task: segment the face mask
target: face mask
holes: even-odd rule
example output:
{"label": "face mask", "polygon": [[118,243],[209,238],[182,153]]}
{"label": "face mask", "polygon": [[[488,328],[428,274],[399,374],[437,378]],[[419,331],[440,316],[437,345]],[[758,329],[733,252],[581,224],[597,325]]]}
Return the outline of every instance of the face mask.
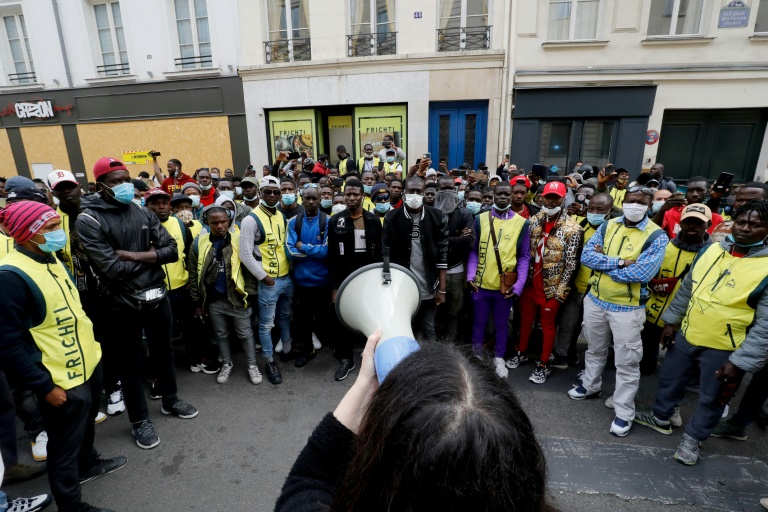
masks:
{"label": "face mask", "polygon": [[330,199],[322,199],[320,203],[322,208],[326,208],[326,209],[332,206],[332,200]]}
{"label": "face mask", "polygon": [[364,158],[367,160],[371,160],[373,159],[373,155],[371,154],[366,154]]}
{"label": "face mask", "polygon": [[587,219],[590,225],[595,226],[602,225],[607,219],[605,214],[593,213],[587,213]]}
{"label": "face mask", "polygon": [[336,204],[332,206],[332,212],[333,214],[337,214],[343,212],[346,208],[347,207],[343,204]]}
{"label": "face mask", "polygon": [[539,180],[538,183],[538,185],[542,186],[546,185],[546,182],[542,180]]}
{"label": "face mask", "polygon": [[67,239],[65,231],[62,229],[61,229],[43,234],[46,241],[42,244],[38,244],[35,242],[42,251],[48,253],[53,253],[64,248],[66,245]]}
{"label": "face mask", "polygon": [[181,210],[174,215],[183,222],[183,223],[188,224],[193,221],[193,215],[191,211],[189,210]]}
{"label": "face mask", "polygon": [[482,206],[481,202],[471,201],[466,203],[466,207],[468,211],[474,215],[476,215],[480,210]]}
{"label": "face mask", "polygon": [[372,186],[370,185],[365,185],[363,186],[364,190],[364,193],[370,195],[372,188]]}
{"label": "face mask", "polygon": [[132,183],[123,183],[107,189],[110,190],[109,194],[113,196],[115,200],[123,204],[127,204],[134,200],[134,187]]}
{"label": "face mask", "polygon": [[460,201],[464,201],[465,195],[465,191],[461,190],[463,191],[458,191],[457,194]]}
{"label": "face mask", "polygon": [[511,206],[511,204],[503,208],[494,203],[493,206],[497,211],[502,212],[506,212]]}
{"label": "face mask", "polygon": [[198,208],[200,205],[200,197],[197,195],[190,195],[192,196],[187,196],[192,200],[192,204],[193,208]]}
{"label": "face mask", "polygon": [[139,206],[143,206],[143,199],[139,199],[135,198],[131,201],[135,204]]}
{"label": "face mask", "polygon": [[738,244],[735,240],[731,234],[730,234],[725,237],[728,241],[732,242],[740,247],[745,248],[759,247],[765,244],[766,239],[768,239],[768,236],[767,238],[757,242],[750,244],[746,245]]}
{"label": "face mask", "polygon": [[212,188],[212,184],[207,184],[209,185],[200,185],[200,186],[203,191],[207,191],[211,189]]}
{"label": "face mask", "polygon": [[423,206],[423,196],[416,194],[405,194],[405,204],[409,207],[413,209],[417,209]]}
{"label": "face mask", "polygon": [[379,213],[383,214],[390,210],[392,204],[388,203],[376,203],[375,206],[375,210]]}
{"label": "face mask", "polygon": [[387,157],[386,159],[388,163],[393,163],[395,159],[394,157]]}
{"label": "face mask", "polygon": [[259,195],[255,194],[251,196],[249,196],[243,195],[243,199],[246,201],[251,201],[255,200],[258,196]]}
{"label": "face mask", "polygon": [[654,213],[655,213],[659,212],[662,207],[665,203],[665,201],[654,201],[652,205],[652,209]]}
{"label": "face mask", "polygon": [[554,208],[541,207],[541,211],[544,212],[547,216],[551,217],[556,215],[559,214],[562,209],[561,205]]}
{"label": "face mask", "polygon": [[290,194],[283,194],[282,197],[282,201],[284,205],[289,206],[295,203],[296,199],[296,195],[297,194],[294,193]]}
{"label": "face mask", "polygon": [[235,194],[239,196],[241,196],[243,193],[242,188],[238,186],[238,187],[235,188]]}
{"label": "face mask", "polygon": [[233,191],[220,191],[220,196],[230,199],[234,199],[235,195],[235,192]]}
{"label": "face mask", "polygon": [[623,206],[623,211],[625,219],[631,222],[639,222],[647,215],[648,209],[646,205],[632,203],[628,204],[625,203]]}

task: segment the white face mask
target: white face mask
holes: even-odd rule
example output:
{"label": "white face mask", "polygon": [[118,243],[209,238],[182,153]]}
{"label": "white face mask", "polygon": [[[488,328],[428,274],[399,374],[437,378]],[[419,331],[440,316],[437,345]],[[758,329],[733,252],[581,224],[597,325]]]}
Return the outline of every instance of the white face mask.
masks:
{"label": "white face mask", "polygon": [[553,208],[549,208],[542,206],[541,211],[545,213],[547,216],[552,217],[560,213],[563,207],[559,206]]}
{"label": "white face mask", "polygon": [[332,212],[333,214],[337,214],[343,212],[346,208],[347,207],[343,204],[336,204],[332,206]]}
{"label": "white face mask", "polygon": [[409,207],[413,209],[417,209],[421,207],[423,203],[423,196],[416,194],[405,194],[405,204]]}
{"label": "white face mask", "polygon": [[623,206],[623,213],[625,218],[631,222],[639,222],[646,216],[649,208],[645,205],[633,203],[625,203]]}

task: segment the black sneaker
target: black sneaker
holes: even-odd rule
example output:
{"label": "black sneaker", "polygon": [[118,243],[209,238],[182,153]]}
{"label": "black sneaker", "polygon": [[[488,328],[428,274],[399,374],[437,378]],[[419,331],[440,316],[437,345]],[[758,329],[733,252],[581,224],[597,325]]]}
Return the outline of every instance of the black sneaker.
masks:
{"label": "black sneaker", "polygon": [[295,363],[295,367],[300,368],[306,366],[310,360],[314,359],[318,354],[314,351],[307,355],[301,355],[296,358]]}
{"label": "black sneaker", "polygon": [[77,510],[77,512],[116,512],[112,509],[109,509],[100,507],[96,507],[84,502],[80,502],[80,506]]}
{"label": "black sneaker", "polygon": [[195,407],[179,399],[178,399],[170,406],[162,405],[161,412],[166,415],[175,415],[183,419],[190,419],[196,417],[199,412]]}
{"label": "black sneaker", "polygon": [[221,369],[222,363],[215,361],[204,361],[201,365],[203,373],[210,375],[217,374]]}
{"label": "black sneaker", "polygon": [[154,427],[150,420],[146,419],[133,423],[132,428],[132,434],[138,446],[143,449],[150,449],[156,447],[160,442],[159,438],[155,432]]}
{"label": "black sneaker", "polygon": [[300,354],[298,351],[292,350],[291,351],[286,354],[287,353],[281,353],[280,356],[280,362],[283,363],[289,362],[296,359]]}
{"label": "black sneaker", "polygon": [[79,481],[81,485],[96,479],[104,475],[112,473],[122,468],[127,462],[127,458],[124,456],[119,456],[109,459],[104,459],[98,458],[90,470],[80,476]]}
{"label": "black sneaker", "polygon": [[343,381],[356,366],[353,359],[341,359],[341,366],[337,370],[334,377],[336,381]]}
{"label": "black sneaker", "polygon": [[154,379],[150,381],[150,388],[149,395],[152,400],[157,400],[162,398],[162,394],[160,393],[158,381]]}
{"label": "black sneaker", "polygon": [[267,362],[265,370],[269,382],[275,385],[282,383],[282,376],[280,372],[276,362]]}
{"label": "black sneaker", "polygon": [[569,363],[567,356],[562,356],[555,354],[550,364],[550,368],[561,369],[568,369]]}

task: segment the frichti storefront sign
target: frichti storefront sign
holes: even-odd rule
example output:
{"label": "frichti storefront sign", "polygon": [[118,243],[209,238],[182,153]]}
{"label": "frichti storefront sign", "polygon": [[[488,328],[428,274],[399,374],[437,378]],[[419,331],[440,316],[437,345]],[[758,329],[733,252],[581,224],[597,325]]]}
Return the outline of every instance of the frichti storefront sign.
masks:
{"label": "frichti storefront sign", "polygon": [[55,105],[53,100],[34,99],[32,100],[27,100],[10,103],[0,112],[0,116],[14,115],[21,120],[46,120],[55,118],[59,112],[66,112],[69,116],[73,108],[72,104],[64,105]]}

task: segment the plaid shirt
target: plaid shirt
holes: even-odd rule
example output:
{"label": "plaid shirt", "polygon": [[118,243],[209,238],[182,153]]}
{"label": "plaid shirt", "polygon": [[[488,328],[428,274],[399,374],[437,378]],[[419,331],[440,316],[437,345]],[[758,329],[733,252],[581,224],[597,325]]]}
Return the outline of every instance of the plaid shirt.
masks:
{"label": "plaid shirt", "polygon": [[[619,269],[619,262],[620,258],[607,256],[595,251],[595,246],[603,246],[603,234],[599,228],[586,244],[582,253],[581,263],[591,269],[602,272],[615,281],[621,283],[647,283],[656,276],[661,266],[664,256],[666,246],[669,240],[666,234],[660,234],[640,256],[635,264]],[[612,312],[626,312],[638,309],[645,308],[645,302],[650,294],[646,287],[641,287],[641,306],[624,306],[611,303],[601,300],[592,294],[588,294],[593,302],[603,309]],[[650,220],[647,217],[636,226],[624,226],[628,229],[644,230]],[[624,217],[607,221],[608,222],[624,223]]]}

